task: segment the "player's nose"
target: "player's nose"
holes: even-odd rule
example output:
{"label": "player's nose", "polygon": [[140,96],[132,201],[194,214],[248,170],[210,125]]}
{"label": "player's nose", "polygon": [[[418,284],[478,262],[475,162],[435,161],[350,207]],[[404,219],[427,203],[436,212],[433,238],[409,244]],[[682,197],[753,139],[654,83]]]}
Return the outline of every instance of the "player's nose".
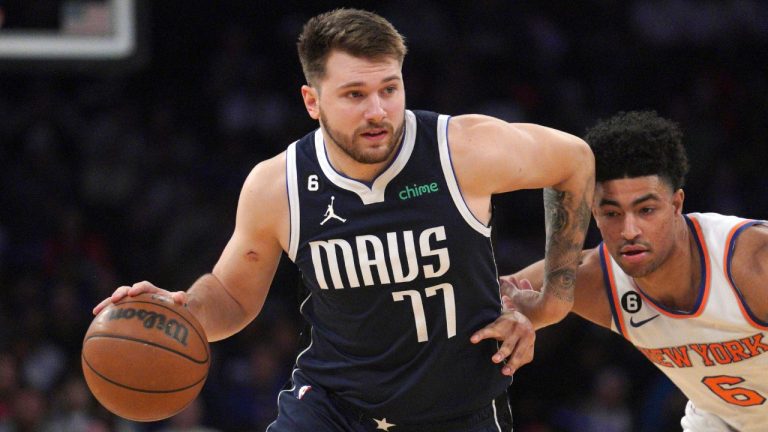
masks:
{"label": "player's nose", "polygon": [[386,111],[382,99],[376,94],[372,94],[368,99],[365,110],[365,119],[374,122],[378,122],[386,117]]}
{"label": "player's nose", "polygon": [[638,226],[637,221],[632,215],[628,215],[624,218],[621,235],[624,239],[631,240],[637,238],[641,233],[640,227]]}

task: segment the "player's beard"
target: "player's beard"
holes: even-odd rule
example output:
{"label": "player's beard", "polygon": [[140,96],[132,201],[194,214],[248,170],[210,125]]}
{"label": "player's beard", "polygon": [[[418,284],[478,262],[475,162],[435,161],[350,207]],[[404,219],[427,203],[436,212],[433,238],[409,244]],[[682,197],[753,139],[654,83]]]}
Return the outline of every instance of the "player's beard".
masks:
{"label": "player's beard", "polygon": [[[335,145],[351,158],[359,163],[368,164],[377,164],[388,160],[396,150],[403,135],[405,122],[405,116],[403,116],[403,122],[395,129],[391,123],[386,122],[378,123],[370,123],[364,127],[357,128],[352,134],[346,135],[332,128],[328,121],[321,112],[319,121],[330,139]],[[361,140],[360,135],[367,130],[376,128],[382,128],[387,130],[388,136],[388,140],[382,144],[385,149],[380,152],[373,152],[365,148],[364,144],[359,142]]]}

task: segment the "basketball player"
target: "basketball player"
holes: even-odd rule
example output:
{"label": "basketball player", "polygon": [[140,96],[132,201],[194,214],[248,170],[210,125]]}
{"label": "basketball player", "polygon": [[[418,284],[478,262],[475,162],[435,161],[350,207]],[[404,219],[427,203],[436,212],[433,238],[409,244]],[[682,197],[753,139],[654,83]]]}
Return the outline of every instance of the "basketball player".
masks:
{"label": "basketball player", "polygon": [[[245,181],[239,201],[235,231],[211,274],[204,275],[186,292],[169,293],[177,302],[188,305],[204,327],[211,342],[226,338],[249,324],[260,313],[282,252],[298,265],[310,293],[299,308],[311,327],[309,344],[298,356],[289,387],[278,396],[278,417],[267,431],[511,431],[511,414],[505,393],[515,369],[531,360],[534,335],[530,322],[516,311],[502,312],[498,278],[490,240],[491,195],[520,189],[545,188],[549,283],[545,289],[558,316],[564,317],[572,306],[573,277],[586,233],[594,184],[594,161],[588,146],[579,137],[533,124],[512,124],[478,114],[453,117],[406,109],[402,65],[406,49],[401,35],[383,17],[363,11],[342,8],[308,20],[297,45],[307,84],[300,89],[309,117],[318,120],[320,128],[288,146],[286,151],[257,165]],[[93,311],[97,314],[107,303],[145,291],[165,292],[146,281],[119,288]]]}
{"label": "basketball player", "polygon": [[[585,251],[577,273],[574,313],[625,337],[675,383],[689,399],[682,425],[686,432],[733,431],[750,432],[765,431],[768,424],[768,278],[768,229],[765,222],[711,213],[683,213],[684,192],[682,188],[688,167],[681,132],[677,125],[650,112],[628,112],[600,122],[589,130],[585,138],[592,148],[596,159],[596,184],[593,214],[603,240],[597,248]],[[530,288],[541,286],[544,263],[539,262],[513,275],[502,278],[506,305],[525,313],[538,328],[547,324],[547,297]]]}

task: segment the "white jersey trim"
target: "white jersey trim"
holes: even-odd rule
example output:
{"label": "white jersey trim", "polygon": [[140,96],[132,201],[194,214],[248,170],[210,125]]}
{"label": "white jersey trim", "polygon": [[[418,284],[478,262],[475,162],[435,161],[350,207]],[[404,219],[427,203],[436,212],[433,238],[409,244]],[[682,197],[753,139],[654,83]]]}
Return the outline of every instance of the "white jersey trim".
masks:
{"label": "white jersey trim", "polygon": [[[277,398],[277,405],[279,410],[280,402],[280,398],[284,393],[289,392],[293,392],[296,388],[295,379],[294,374],[300,369],[297,365],[291,372],[291,378],[293,382],[293,386],[287,389],[284,389],[279,392]],[[298,354],[294,363],[297,364],[300,357],[311,348],[313,342],[312,333],[314,331],[314,327],[310,327],[310,342],[307,347]],[[299,308],[300,312],[304,306],[311,296],[311,292],[302,302]],[[267,427],[265,432],[268,431],[271,426],[276,423],[277,419],[270,423]]]}
{"label": "white jersey trim", "polygon": [[416,130],[416,118],[413,112],[406,110],[403,142],[394,160],[369,186],[364,183],[345,176],[337,172],[331,165],[328,158],[323,136],[321,129],[317,129],[314,136],[316,155],[322,170],[326,177],[338,187],[352,192],[358,195],[365,205],[384,201],[386,187],[394,177],[402,171],[411,156],[415,144]]}
{"label": "white jersey trim", "polygon": [[286,185],[288,194],[290,223],[288,257],[295,262],[299,243],[300,231],[300,206],[298,190],[297,170],[296,163],[296,140],[286,149]]}
{"label": "white jersey trim", "polygon": [[479,221],[471,211],[464,200],[453,169],[447,135],[448,122],[450,117],[446,115],[439,115],[437,125],[437,135],[441,166],[452,198],[457,209],[469,226],[486,237],[491,237],[491,228]]}
{"label": "white jersey trim", "polygon": [[496,402],[494,399],[491,404],[492,409],[493,413],[494,422],[497,430],[500,432],[502,432],[502,430],[498,420],[498,415],[496,406]]}

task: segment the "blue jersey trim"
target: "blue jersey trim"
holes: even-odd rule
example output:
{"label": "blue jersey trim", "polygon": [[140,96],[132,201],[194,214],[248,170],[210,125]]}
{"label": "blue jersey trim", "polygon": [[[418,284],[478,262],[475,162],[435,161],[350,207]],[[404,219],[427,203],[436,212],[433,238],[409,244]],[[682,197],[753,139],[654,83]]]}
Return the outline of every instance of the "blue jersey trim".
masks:
{"label": "blue jersey trim", "polygon": [[738,288],[733,279],[732,272],[732,259],[736,244],[736,241],[739,235],[746,229],[755,225],[764,225],[766,222],[755,220],[747,223],[737,229],[732,236],[728,245],[727,246],[726,260],[725,265],[728,279],[732,286],[742,305],[744,310],[754,322],[764,327],[768,327],[768,322],[760,319],[752,312],[741,292]]}
{"label": "blue jersey trim", "polygon": [[600,256],[600,260],[603,276],[604,286],[609,303],[611,311],[612,318],[615,326],[618,331],[623,337],[628,338],[628,335],[625,334],[623,328],[620,324],[618,315],[619,313],[617,306],[614,301],[614,297],[613,293],[615,290],[609,276],[609,271],[607,267],[610,263],[610,257],[606,257],[605,252],[604,242],[601,242],[598,246],[598,251]]}

